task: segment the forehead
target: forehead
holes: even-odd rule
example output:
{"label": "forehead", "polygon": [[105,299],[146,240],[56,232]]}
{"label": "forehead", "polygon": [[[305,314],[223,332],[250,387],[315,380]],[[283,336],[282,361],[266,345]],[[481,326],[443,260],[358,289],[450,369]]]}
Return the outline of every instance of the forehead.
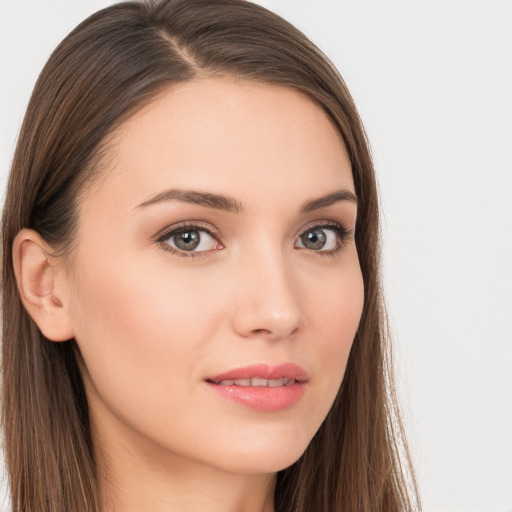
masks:
{"label": "forehead", "polygon": [[123,208],[131,209],[150,197],[169,188],[197,189],[208,192],[231,195],[244,203],[254,201],[261,205],[265,200],[283,202],[283,193],[300,201],[336,188],[354,189],[350,162],[341,137],[331,120],[318,105],[301,93],[285,87],[225,77],[215,77],[196,80],[171,87],[121,125],[111,137],[112,143],[107,153],[107,169],[93,195],[99,200],[108,196],[123,204]]}

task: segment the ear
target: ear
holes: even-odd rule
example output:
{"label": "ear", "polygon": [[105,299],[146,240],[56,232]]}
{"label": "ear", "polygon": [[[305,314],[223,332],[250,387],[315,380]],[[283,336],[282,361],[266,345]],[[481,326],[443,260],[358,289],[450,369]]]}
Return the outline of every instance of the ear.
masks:
{"label": "ear", "polygon": [[24,306],[43,334],[47,339],[58,342],[72,339],[74,335],[68,304],[69,288],[64,265],[55,257],[51,256],[51,249],[36,231],[28,229],[23,229],[17,235],[13,243],[13,263],[18,288]]}

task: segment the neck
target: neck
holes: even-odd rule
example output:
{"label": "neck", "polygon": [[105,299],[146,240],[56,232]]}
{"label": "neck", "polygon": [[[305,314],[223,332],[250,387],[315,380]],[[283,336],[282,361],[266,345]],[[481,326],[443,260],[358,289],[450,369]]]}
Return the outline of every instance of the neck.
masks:
{"label": "neck", "polygon": [[134,436],[133,432],[117,432],[115,436],[107,435],[109,428],[94,428],[94,434],[100,480],[100,489],[103,500],[102,512],[274,512],[273,496],[275,485],[275,474],[238,474],[227,471],[171,453],[148,440]]}
{"label": "neck", "polygon": [[222,474],[214,470],[208,471],[203,468],[199,469],[188,468],[188,472],[182,468],[170,471],[163,471],[148,464],[142,467],[139,463],[136,468],[132,465],[125,465],[122,471],[108,471],[108,487],[103,494],[105,496],[103,512],[202,512],[206,511],[211,512],[274,512],[273,501],[274,478],[267,475],[252,476]]}

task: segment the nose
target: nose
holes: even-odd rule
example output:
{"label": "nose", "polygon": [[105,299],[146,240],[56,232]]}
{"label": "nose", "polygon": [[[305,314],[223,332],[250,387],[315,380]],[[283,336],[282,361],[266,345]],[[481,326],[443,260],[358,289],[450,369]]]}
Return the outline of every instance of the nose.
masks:
{"label": "nose", "polygon": [[238,266],[236,274],[237,282],[232,320],[233,329],[241,336],[247,338],[263,338],[271,340],[279,340],[287,338],[297,331],[301,319],[299,302],[298,279],[294,279],[292,267],[280,251],[264,250],[259,250],[257,255],[253,253],[249,259]]}

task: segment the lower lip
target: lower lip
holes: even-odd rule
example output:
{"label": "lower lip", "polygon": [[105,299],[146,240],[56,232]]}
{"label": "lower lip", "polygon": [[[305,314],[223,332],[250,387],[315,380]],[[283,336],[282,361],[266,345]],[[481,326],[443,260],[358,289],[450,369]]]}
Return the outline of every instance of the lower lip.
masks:
{"label": "lower lip", "polygon": [[305,382],[296,382],[292,385],[275,387],[238,386],[232,385],[220,385],[207,381],[207,385],[225,398],[253,409],[264,412],[274,412],[283,410],[291,407],[297,403],[301,398],[305,389]]}

